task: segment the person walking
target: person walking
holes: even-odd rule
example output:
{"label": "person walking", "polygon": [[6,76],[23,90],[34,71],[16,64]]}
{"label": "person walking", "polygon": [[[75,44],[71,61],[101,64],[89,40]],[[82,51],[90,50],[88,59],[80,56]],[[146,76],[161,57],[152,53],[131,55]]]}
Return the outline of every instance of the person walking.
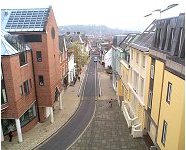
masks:
{"label": "person walking", "polygon": [[13,134],[11,130],[8,135],[9,135],[9,142],[13,142],[12,141]]}
{"label": "person walking", "polygon": [[112,108],[112,98],[109,102],[110,104],[110,108]]}
{"label": "person walking", "polygon": [[80,76],[78,76],[78,81],[80,81]]}

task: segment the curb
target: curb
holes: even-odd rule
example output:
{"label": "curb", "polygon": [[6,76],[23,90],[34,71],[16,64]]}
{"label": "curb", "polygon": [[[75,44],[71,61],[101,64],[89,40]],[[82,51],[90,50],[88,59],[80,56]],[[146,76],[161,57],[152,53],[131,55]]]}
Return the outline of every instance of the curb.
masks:
{"label": "curb", "polygon": [[[70,121],[76,114],[80,107],[82,103],[82,102],[81,98],[83,97],[79,97],[80,100],[77,108],[70,118],[58,129],[43,141],[38,144],[36,144],[38,145],[34,147],[30,150],[35,150],[41,146],[43,144],[49,140],[54,136],[67,125]],[[87,70],[87,66],[85,72],[85,74]]]}

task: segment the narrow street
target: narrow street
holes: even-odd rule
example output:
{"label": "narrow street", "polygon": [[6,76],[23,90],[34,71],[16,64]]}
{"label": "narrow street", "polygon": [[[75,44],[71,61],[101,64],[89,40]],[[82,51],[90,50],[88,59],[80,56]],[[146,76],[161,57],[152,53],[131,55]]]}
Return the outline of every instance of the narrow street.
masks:
{"label": "narrow street", "polygon": [[90,121],[93,115],[95,108],[96,89],[97,89],[95,84],[97,83],[97,78],[96,71],[97,73],[96,67],[96,63],[92,60],[91,60],[87,69],[87,71],[85,75],[84,83],[84,87],[83,85],[81,91],[82,93],[81,98],[81,102],[80,106],[77,111],[74,117],[63,127],[61,131],[60,131],[55,135],[48,140],[39,147],[38,149],[49,150],[58,150],[67,149],[79,136],[84,130]]}

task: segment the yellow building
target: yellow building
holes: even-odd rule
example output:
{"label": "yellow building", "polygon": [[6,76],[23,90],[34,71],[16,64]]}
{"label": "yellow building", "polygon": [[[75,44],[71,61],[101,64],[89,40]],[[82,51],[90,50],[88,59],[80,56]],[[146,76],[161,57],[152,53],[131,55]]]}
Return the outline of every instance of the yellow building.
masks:
{"label": "yellow building", "polygon": [[129,65],[127,61],[123,60],[120,61],[121,65],[121,84],[122,82],[121,89],[121,93],[123,97],[123,101],[125,102],[129,102],[129,96],[128,92],[129,90],[128,86],[127,82],[128,84],[129,69]]}
{"label": "yellow building", "polygon": [[124,115],[128,125],[128,127],[132,127],[131,133],[134,138],[141,137],[143,136],[144,130],[145,124],[144,126],[145,118],[145,107],[144,98],[146,90],[145,88],[146,80],[146,74],[147,66],[146,68],[148,58],[149,48],[153,38],[153,33],[155,28],[154,24],[151,24],[146,30],[133,41],[130,45],[130,61],[128,69],[123,67],[126,74],[128,70],[128,84],[127,82],[128,87],[128,92],[127,97],[128,95],[128,101],[125,101],[125,104],[123,110]]}
{"label": "yellow building", "polygon": [[164,150],[184,150],[184,137],[185,127],[184,120],[185,116],[184,107],[185,96],[184,94],[185,74],[184,70],[185,70],[184,62],[185,56],[185,42],[184,29],[185,15],[181,14],[177,17],[158,20],[155,22],[156,26],[156,31],[155,31],[151,47],[149,51],[149,57],[147,61],[146,82],[145,88],[146,86],[145,101],[145,122],[144,126],[146,129],[147,136],[152,140],[151,146],[154,145],[159,149]]}

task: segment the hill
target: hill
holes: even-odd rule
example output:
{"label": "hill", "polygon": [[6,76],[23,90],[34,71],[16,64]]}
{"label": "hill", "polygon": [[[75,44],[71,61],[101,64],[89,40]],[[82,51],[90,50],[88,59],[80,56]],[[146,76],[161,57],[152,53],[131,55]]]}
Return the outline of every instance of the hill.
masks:
{"label": "hill", "polygon": [[110,28],[106,26],[102,25],[68,25],[64,26],[60,26],[59,29],[60,34],[65,34],[67,32],[73,33],[74,32],[79,32],[83,33],[87,35],[98,35],[96,36],[102,35],[106,36],[111,35],[124,34],[133,32],[137,32],[135,31],[129,31],[120,29],[116,29]]}

